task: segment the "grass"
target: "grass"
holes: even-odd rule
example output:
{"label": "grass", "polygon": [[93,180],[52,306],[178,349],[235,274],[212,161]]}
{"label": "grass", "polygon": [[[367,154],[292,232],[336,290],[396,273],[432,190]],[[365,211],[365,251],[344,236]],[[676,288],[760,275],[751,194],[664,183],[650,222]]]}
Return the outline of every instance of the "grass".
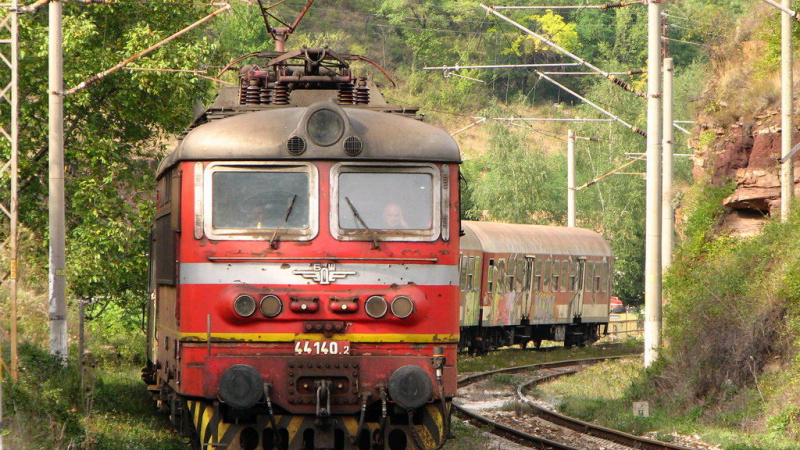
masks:
{"label": "grass", "polygon": [[[577,418],[635,434],[646,435],[665,441],[673,440],[675,434],[700,436],[705,441],[727,450],[798,450],[800,446],[795,440],[779,434],[751,432],[734,422],[720,421],[708,416],[699,408],[680,414],[672,414],[675,410],[670,407],[676,399],[635,398],[635,387],[638,380],[645,372],[638,357],[618,361],[610,361],[597,364],[579,373],[539,385],[531,394],[556,403],[560,412]],[[633,414],[632,401],[650,401],[650,417],[638,417]]]}
{"label": "grass", "polygon": [[455,438],[448,441],[443,448],[443,450],[485,450],[495,448],[492,444],[492,440],[485,436],[483,431],[467,424],[457,417],[453,417],[451,427],[451,431]]}
{"label": "grass", "polygon": [[50,357],[44,349],[29,345],[21,346],[20,381],[6,384],[8,391],[4,401],[6,442],[15,450],[42,450],[80,448],[87,450],[186,450],[183,440],[174,432],[166,416],[156,413],[156,406],[139,377],[140,367],[132,363],[118,362],[100,365],[87,373],[85,388],[81,390],[81,380],[76,361],[71,360],[66,367]]}

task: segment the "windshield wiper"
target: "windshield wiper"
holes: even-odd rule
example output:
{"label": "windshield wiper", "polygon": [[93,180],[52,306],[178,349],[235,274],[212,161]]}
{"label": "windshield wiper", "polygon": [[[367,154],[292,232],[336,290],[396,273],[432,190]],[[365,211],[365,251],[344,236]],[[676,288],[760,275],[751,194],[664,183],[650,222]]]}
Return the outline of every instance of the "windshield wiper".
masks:
{"label": "windshield wiper", "polygon": [[294,194],[290,202],[286,211],[283,223],[279,224],[276,228],[269,242],[270,249],[277,249],[277,244],[275,240],[279,232],[284,224],[288,223],[288,220],[298,195]]}
{"label": "windshield wiper", "polygon": [[348,197],[344,197],[346,201],[353,213],[356,219],[365,229],[370,235],[372,239],[373,243],[373,249],[377,249],[379,248],[377,236],[366,224]]}

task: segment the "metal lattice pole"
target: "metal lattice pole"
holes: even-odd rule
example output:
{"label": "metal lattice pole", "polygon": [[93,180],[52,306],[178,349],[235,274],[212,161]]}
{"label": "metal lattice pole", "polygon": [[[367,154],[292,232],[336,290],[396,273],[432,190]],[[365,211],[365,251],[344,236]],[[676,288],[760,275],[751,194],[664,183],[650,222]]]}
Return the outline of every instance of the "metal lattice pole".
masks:
{"label": "metal lattice pole", "polygon": [[[10,349],[11,356],[10,369],[11,378],[16,380],[18,364],[17,345],[17,291],[18,269],[18,173],[18,23],[18,0],[12,0],[11,4],[2,4],[3,13],[0,22],[0,51],[1,67],[7,67],[10,71],[9,81],[0,92],[0,101],[9,103],[10,117],[4,115],[0,121],[0,131],[9,145],[8,161],[3,161],[0,170],[0,178],[9,180],[8,196],[0,205],[2,212],[9,220],[9,228],[7,239],[2,245],[8,249],[9,274],[4,284],[9,291]],[[2,387],[4,379],[0,374],[0,450],[3,450],[3,434]]]}
{"label": "metal lattice pole", "polygon": [[8,251],[8,276],[3,284],[9,290],[10,354],[10,370],[12,378],[16,379],[18,366],[17,343],[17,297],[18,263],[18,149],[18,25],[18,0],[14,0],[8,4],[3,4],[3,16],[0,22],[0,57],[2,61],[0,68],[9,70],[8,83],[3,86],[0,92],[0,101],[8,103],[10,115],[0,118],[0,131],[3,141],[9,142],[8,160],[1,161],[0,178],[8,181],[8,190],[0,206],[2,213],[9,221],[9,230],[3,245]]}

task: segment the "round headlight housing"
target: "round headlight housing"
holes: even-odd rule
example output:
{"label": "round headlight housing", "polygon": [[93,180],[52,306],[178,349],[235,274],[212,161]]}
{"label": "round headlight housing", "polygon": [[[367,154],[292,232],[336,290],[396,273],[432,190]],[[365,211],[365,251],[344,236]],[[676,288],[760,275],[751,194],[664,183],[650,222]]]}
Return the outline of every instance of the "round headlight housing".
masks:
{"label": "round headlight housing", "polygon": [[388,309],[388,304],[384,297],[378,296],[371,296],[366,300],[365,305],[365,310],[368,316],[374,319],[377,319],[382,317],[387,313]]}
{"label": "round headlight housing", "polygon": [[277,316],[282,312],[283,308],[283,304],[279,297],[271,294],[262,297],[260,304],[260,309],[262,313],[265,316],[269,318],[273,318]]}
{"label": "round headlight housing", "polygon": [[407,318],[409,316],[414,312],[414,303],[409,297],[405,296],[398,296],[392,301],[391,308],[392,314],[401,319]]}
{"label": "round headlight housing", "polygon": [[319,109],[308,118],[306,128],[309,136],[314,143],[321,146],[328,146],[332,145],[340,140],[343,134],[345,126],[343,118],[339,114],[332,110],[328,109]]}
{"label": "round headlight housing", "polygon": [[251,296],[246,294],[242,294],[237,297],[234,301],[233,306],[235,312],[242,317],[249,317],[255,312],[256,308],[256,303],[255,299]]}

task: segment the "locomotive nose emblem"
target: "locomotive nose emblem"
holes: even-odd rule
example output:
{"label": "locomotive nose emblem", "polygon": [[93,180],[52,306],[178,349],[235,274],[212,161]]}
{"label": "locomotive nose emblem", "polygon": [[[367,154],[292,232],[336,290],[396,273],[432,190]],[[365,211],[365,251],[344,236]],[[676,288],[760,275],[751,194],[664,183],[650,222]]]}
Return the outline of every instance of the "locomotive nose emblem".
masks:
{"label": "locomotive nose emblem", "polygon": [[356,271],[339,271],[335,270],[336,264],[331,263],[329,264],[311,264],[309,269],[293,270],[294,275],[299,275],[306,279],[308,279],[322,285],[327,285],[345,277],[356,274]]}

